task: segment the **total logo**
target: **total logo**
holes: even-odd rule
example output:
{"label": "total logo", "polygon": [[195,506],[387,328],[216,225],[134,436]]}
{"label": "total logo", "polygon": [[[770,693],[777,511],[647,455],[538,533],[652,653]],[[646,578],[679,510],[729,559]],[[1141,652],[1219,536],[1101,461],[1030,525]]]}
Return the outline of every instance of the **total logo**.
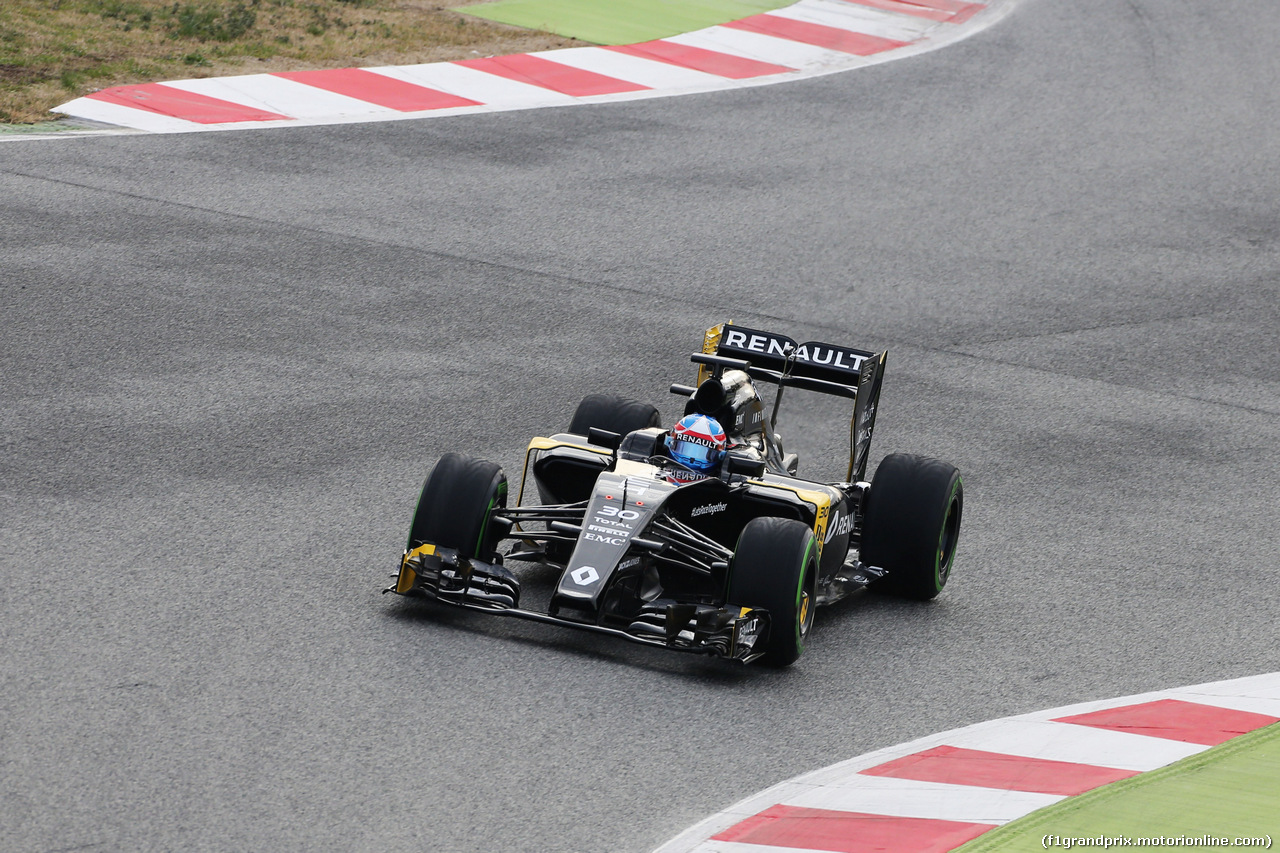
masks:
{"label": "total logo", "polygon": [[727,508],[727,503],[722,502],[720,503],[710,504],[695,508],[690,512],[690,517],[693,518],[715,513],[724,512]]}
{"label": "total logo", "polygon": [[838,510],[828,527],[826,536],[823,542],[824,546],[837,536],[848,534],[852,532],[853,526],[853,516],[847,514],[842,516]]}
{"label": "total logo", "polygon": [[634,530],[634,522],[640,518],[640,512],[610,505],[604,505],[596,509],[591,523],[587,524],[582,536],[584,541],[605,543],[617,547],[624,546]]}

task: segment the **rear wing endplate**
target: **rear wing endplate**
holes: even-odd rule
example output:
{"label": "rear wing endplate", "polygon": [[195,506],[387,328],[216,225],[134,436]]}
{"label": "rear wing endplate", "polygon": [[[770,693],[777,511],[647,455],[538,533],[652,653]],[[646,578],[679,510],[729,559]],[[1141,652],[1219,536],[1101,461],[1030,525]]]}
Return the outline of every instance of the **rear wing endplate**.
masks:
{"label": "rear wing endplate", "polygon": [[[703,354],[746,361],[750,366],[747,371],[753,378],[774,383],[781,387],[795,387],[854,399],[854,407],[850,424],[850,458],[847,478],[851,481],[864,479],[888,351],[878,353],[844,346],[812,341],[799,343],[787,336],[735,325],[730,322],[708,329],[704,337]],[[704,364],[700,367],[699,384],[711,374],[713,365]]]}

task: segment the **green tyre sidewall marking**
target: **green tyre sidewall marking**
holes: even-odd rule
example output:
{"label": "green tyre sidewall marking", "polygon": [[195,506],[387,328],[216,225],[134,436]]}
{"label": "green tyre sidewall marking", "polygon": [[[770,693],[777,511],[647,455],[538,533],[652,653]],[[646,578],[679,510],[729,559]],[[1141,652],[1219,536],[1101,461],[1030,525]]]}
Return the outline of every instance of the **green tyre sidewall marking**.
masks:
{"label": "green tyre sidewall marking", "polygon": [[[801,606],[803,601],[806,585],[810,572],[808,571],[811,553],[817,540],[814,536],[809,542],[802,558],[800,576],[798,582],[796,596],[796,626],[795,633],[797,650],[802,654],[805,648],[805,641],[804,624],[808,615],[801,612]],[[809,604],[810,608],[816,605],[812,599]]]}
{"label": "green tyre sidewall marking", "polygon": [[[962,489],[962,478],[957,476],[954,484],[947,497],[943,514],[943,521],[939,534],[938,546],[936,550],[934,577],[935,589],[940,592],[944,587],[949,577],[950,569],[954,559],[959,530],[957,521],[955,535],[950,543],[950,551],[945,561],[943,560],[944,546],[948,539],[952,507],[957,495]],[[957,513],[962,512],[962,505],[956,507]]]}
{"label": "green tyre sidewall marking", "polygon": [[885,457],[877,468],[865,508],[863,537],[860,546],[860,557],[866,564],[884,567],[889,574],[875,585],[878,590],[910,599],[924,601],[934,599],[948,582],[959,537],[964,498],[963,482],[955,466],[929,457],[895,453]]}
{"label": "green tyre sidewall marking", "polygon": [[498,505],[502,504],[507,493],[507,484],[504,480],[495,491],[486,508],[484,521],[481,526],[474,553],[479,557],[483,554],[483,550],[486,540],[490,520],[494,511]]}

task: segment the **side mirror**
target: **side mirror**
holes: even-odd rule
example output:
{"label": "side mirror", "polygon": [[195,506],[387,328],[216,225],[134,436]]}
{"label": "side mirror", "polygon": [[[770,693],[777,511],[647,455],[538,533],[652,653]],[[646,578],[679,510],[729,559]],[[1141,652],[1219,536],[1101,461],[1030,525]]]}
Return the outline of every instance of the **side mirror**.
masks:
{"label": "side mirror", "polygon": [[763,476],[766,470],[765,462],[746,456],[741,456],[730,454],[727,458],[725,467],[730,476],[739,475],[751,478],[758,478]]}
{"label": "side mirror", "polygon": [[636,461],[644,462],[656,455],[661,455],[661,442],[664,431],[658,427],[630,432],[622,440],[617,449],[618,458]]}

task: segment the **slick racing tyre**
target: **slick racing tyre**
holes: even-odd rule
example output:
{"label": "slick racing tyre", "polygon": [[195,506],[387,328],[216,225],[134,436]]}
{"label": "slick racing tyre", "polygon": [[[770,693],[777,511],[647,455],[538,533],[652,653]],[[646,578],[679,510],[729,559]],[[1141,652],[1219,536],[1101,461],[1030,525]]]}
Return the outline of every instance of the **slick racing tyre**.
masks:
{"label": "slick racing tyre", "polygon": [[606,430],[624,436],[633,431],[662,425],[659,412],[654,406],[613,395],[593,394],[584,398],[578,406],[567,430],[569,434],[587,436],[590,428]]}
{"label": "slick racing tyre", "polygon": [[409,535],[408,548],[412,549],[424,543],[456,549],[461,557],[493,562],[497,544],[494,526],[490,522],[495,509],[507,506],[507,481],[502,469],[493,463],[450,452],[441,457],[426,480],[422,490]]}
{"label": "slick racing tyre", "polygon": [[874,586],[878,590],[918,600],[928,600],[937,596],[947,582],[951,570],[959,534],[963,504],[963,483],[957,468],[939,460],[906,454],[891,454],[883,459],[874,476],[865,508],[860,559],[862,563],[886,569],[886,576]]}
{"label": "slick racing tyre", "polygon": [[769,666],[785,668],[800,657],[811,628],[817,603],[818,553],[817,541],[811,529],[801,521],[762,516],[748,522],[741,533],[730,566],[726,601],[731,605],[766,609],[769,614],[770,628],[760,663]]}

